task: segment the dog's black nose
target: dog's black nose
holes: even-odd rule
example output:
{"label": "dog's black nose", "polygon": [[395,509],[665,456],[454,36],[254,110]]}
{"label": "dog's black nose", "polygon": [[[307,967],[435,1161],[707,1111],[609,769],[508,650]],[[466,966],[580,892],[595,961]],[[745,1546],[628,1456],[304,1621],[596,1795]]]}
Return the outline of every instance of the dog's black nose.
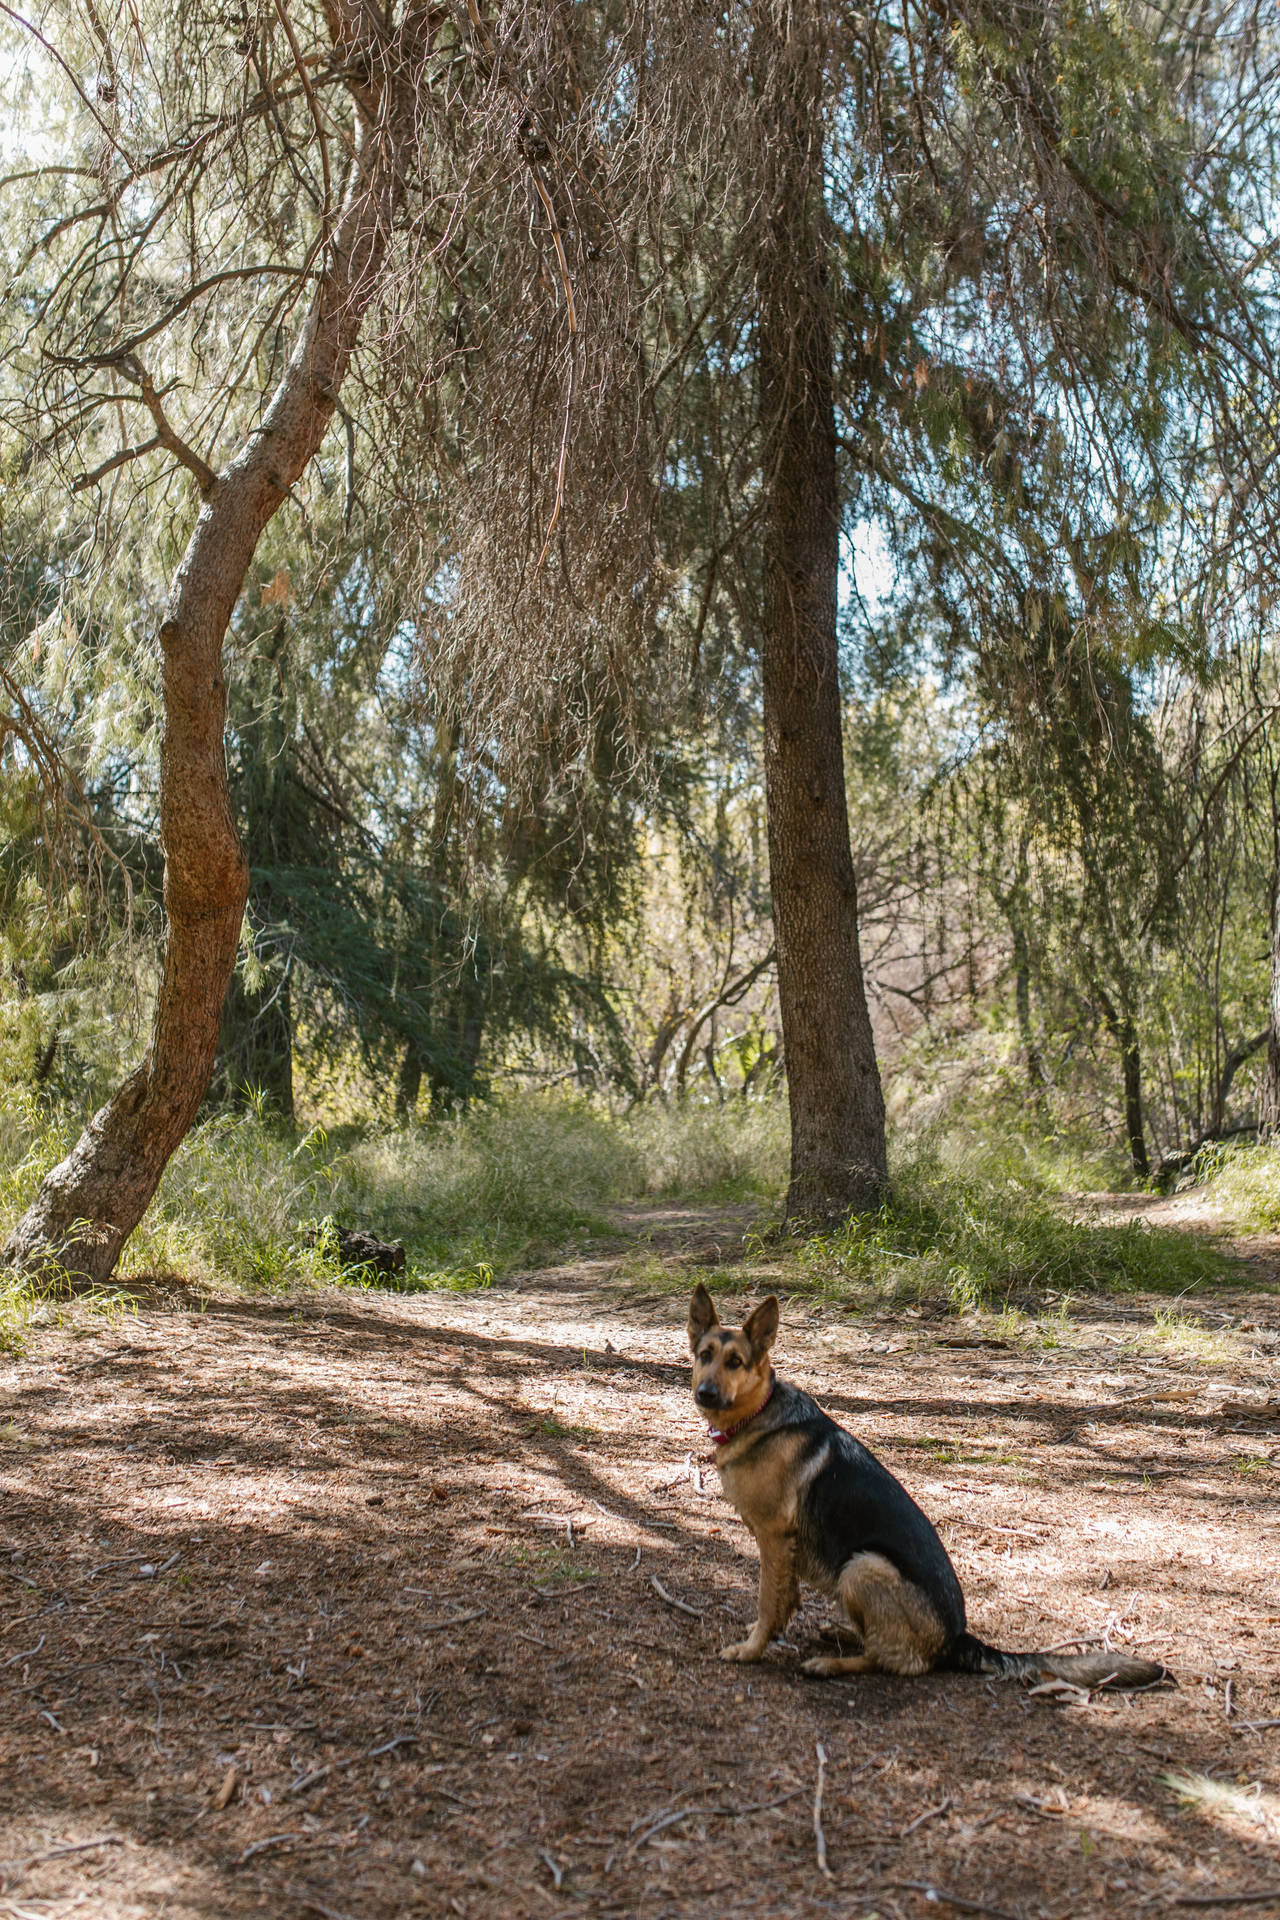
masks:
{"label": "dog's black nose", "polygon": [[700,1405],[715,1408],[720,1404],[720,1395],[714,1384],[709,1381],[704,1381],[696,1388],[695,1397]]}

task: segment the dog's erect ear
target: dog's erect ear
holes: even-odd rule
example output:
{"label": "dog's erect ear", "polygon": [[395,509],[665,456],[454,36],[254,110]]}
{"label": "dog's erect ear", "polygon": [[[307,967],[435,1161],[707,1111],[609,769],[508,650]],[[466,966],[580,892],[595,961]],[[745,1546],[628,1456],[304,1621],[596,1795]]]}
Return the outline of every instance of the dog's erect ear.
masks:
{"label": "dog's erect ear", "polygon": [[755,1355],[762,1356],[771,1348],[778,1330],[779,1320],[779,1304],[776,1296],[770,1295],[755,1308],[744,1324],[743,1331]]}
{"label": "dog's erect ear", "polygon": [[690,1347],[695,1350],[702,1337],[713,1327],[719,1324],[718,1317],[709,1293],[703,1284],[699,1283],[693,1293],[690,1305],[688,1331]]}

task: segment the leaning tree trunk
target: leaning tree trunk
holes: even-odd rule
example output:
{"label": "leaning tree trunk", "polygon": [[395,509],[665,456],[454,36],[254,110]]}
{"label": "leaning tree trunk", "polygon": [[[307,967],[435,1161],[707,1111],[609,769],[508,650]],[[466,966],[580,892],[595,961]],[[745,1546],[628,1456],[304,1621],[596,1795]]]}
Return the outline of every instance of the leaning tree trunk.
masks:
{"label": "leaning tree trunk", "polygon": [[761,6],[756,29],[766,216],[759,272],[758,369],[764,454],[762,683],[768,839],[779,993],[790,1102],[792,1158],[786,1215],[793,1220],[826,1220],[879,1203],[888,1188],[884,1107],[860,960],[856,890],[845,789],[837,636],[839,516],[822,129],[824,45],[813,11],[775,0]]}
{"label": "leaning tree trunk", "polygon": [[159,639],[164,659],[160,805],[166,926],[162,975],[149,1046],[142,1063],[91,1121],[71,1155],[51,1172],[4,1249],[6,1263],[37,1273],[64,1275],[76,1284],[105,1282],[155,1192],[166,1164],[192,1124],[211,1078],[225,993],[235,962],[249,879],[229,799],[224,743],[227,694],[221,653],[226,630],[261,535],[322,442],[386,250],[398,181],[394,109],[377,129],[364,101],[361,130],[326,263],[299,338],[259,427],[211,484],[172,587]]}

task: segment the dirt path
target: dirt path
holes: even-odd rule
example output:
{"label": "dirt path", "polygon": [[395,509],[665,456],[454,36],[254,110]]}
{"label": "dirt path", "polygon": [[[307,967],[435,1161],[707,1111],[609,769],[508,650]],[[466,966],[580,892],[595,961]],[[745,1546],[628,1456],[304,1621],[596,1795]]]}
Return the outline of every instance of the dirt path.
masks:
{"label": "dirt path", "polygon": [[[1280,1656],[1276,1515],[1280,1446],[1280,1313],[1273,1295],[1217,1292],[1198,1305],[1199,1327],[1133,1297],[1002,1340],[987,1323],[856,1317],[800,1303],[785,1310],[779,1364],[881,1452],[943,1527],[983,1636],[1022,1647],[1084,1635],[1166,1657],[1183,1682],[1178,1692],[1067,1705],[971,1678],[807,1682],[796,1669],[825,1615],[813,1598],[760,1668],[727,1668],[715,1656],[753,1612],[754,1552],[720,1496],[687,1395],[681,1288],[702,1270],[731,1306],[739,1215],[636,1212],[624,1224],[649,1250],[620,1273],[613,1253],[483,1294],[157,1302],[114,1321],[86,1317],[36,1335],[24,1359],[0,1363],[0,1917],[383,1917],[734,1916],[1119,1916],[1192,1912],[1177,1900],[1280,1887]],[[826,1755],[822,1820],[831,1874],[819,1871],[813,1819],[818,1745]]]}

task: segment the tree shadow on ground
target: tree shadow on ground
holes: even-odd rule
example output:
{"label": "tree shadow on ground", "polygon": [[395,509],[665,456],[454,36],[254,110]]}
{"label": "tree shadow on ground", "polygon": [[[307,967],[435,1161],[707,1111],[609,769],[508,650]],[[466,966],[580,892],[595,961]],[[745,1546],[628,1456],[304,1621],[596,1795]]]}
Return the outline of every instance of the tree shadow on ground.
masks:
{"label": "tree shadow on ground", "polygon": [[[946,1894],[1019,1917],[1145,1913],[1183,1888],[1268,1882],[1267,1836],[1245,1791],[1185,1816],[1160,1774],[1257,1771],[1256,1736],[1237,1735],[1194,1677],[1248,1609],[1268,1606],[1269,1580],[1197,1575],[1194,1591],[1170,1596],[1168,1657],[1188,1673],[1180,1693],[1065,1707],[960,1676],[813,1684],[796,1670],[825,1613],[813,1600],[759,1668],[726,1668],[715,1656],[753,1611],[754,1555],[708,1479],[699,1490],[685,1372],[615,1314],[610,1345],[538,1333],[527,1304],[486,1298],[483,1311],[510,1324],[481,1329],[467,1301],[228,1303],[47,1335],[5,1382],[0,1601],[5,1610],[0,1846],[5,1899],[112,1915],[408,1915],[702,1915],[709,1905],[750,1916],[946,1912]],[[1041,1527],[1033,1571],[987,1558],[971,1581],[988,1629],[1025,1645],[1040,1619],[1012,1607],[1013,1584],[1036,1583],[1056,1609],[1083,1608],[1100,1556],[1085,1536],[1108,1496],[1081,1497],[1080,1475],[1154,1457],[1177,1436],[1148,1410],[1124,1450],[1049,1444],[1082,1410],[1048,1388],[1013,1402],[976,1377],[961,1399],[891,1373],[892,1357],[855,1365],[800,1355],[831,1378],[826,1404],[918,1479],[941,1465],[910,1451],[911,1429],[997,1423],[1043,1448],[1036,1481],[939,1495],[976,1539],[1014,1517]],[[1264,1544],[1273,1491],[1221,1483],[1180,1515],[1178,1488],[1164,1485],[1160,1521],[1137,1512],[1118,1621],[1123,1629],[1160,1528],[1226,1527],[1232,1499]],[[819,1744],[825,1753],[823,1822],[832,1878],[818,1870],[812,1812]],[[1220,1475],[1219,1433],[1183,1411],[1177,1421]],[[1238,1672],[1234,1717],[1266,1718],[1254,1676]],[[593,1302],[583,1337],[611,1316]]]}

